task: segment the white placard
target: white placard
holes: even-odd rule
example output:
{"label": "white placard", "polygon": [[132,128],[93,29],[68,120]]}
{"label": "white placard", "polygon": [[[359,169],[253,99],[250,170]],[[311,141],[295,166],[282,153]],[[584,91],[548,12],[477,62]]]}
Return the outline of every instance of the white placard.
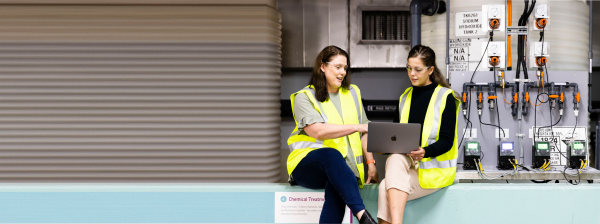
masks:
{"label": "white placard", "polygon": [[474,11],[470,12],[455,12],[455,37],[459,37],[485,36],[486,35],[482,28],[482,11]]}
{"label": "white placard", "polygon": [[[503,128],[501,129],[497,128],[495,130],[495,138],[504,138],[508,139],[510,137],[509,130],[508,128]],[[503,130],[505,131],[503,132],[502,130]]]}
{"label": "white placard", "polygon": [[[324,196],[324,192],[275,192],[275,223],[319,223],[320,216],[325,198]],[[352,214],[346,205],[346,211],[342,223],[353,223]]]}
{"label": "white placard", "polygon": [[468,129],[463,129],[464,138],[477,138],[477,129],[475,128],[470,129],[470,128]]}
{"label": "white placard", "polygon": [[[487,38],[465,38],[461,39],[449,39],[449,47],[450,67],[450,71],[474,71],[481,58],[482,54],[482,50],[481,46],[484,41],[487,42]],[[479,69],[483,68],[487,68],[483,61]]]}
{"label": "white placard", "polygon": [[[565,157],[567,156],[568,144],[570,140],[580,140],[586,142],[586,148],[590,149],[589,148],[587,140],[587,128],[578,126],[575,130],[573,126],[554,126],[551,131],[550,127],[546,127],[542,128],[538,127],[534,130],[539,130],[539,136],[537,131],[535,137],[537,141],[546,141],[551,142],[551,166],[567,165],[567,160]],[[533,138],[533,128],[529,128],[529,138]],[[587,157],[589,157],[589,151],[588,149]],[[563,157],[561,153],[564,155]]]}

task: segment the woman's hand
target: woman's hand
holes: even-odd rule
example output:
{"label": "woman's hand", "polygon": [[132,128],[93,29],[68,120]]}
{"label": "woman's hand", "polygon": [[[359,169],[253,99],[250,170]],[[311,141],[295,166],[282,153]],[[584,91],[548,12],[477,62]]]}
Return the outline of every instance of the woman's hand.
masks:
{"label": "woman's hand", "polygon": [[374,163],[372,163],[368,165],[368,176],[366,181],[365,184],[374,183],[378,183],[379,179],[376,167]]}
{"label": "woman's hand", "polygon": [[356,132],[363,133],[368,133],[368,124],[359,124],[358,127],[358,131]]}
{"label": "woman's hand", "polygon": [[406,154],[409,155],[413,160],[417,161],[421,161],[423,158],[425,154],[425,150],[421,147],[418,148],[420,149],[411,152],[410,154]]}

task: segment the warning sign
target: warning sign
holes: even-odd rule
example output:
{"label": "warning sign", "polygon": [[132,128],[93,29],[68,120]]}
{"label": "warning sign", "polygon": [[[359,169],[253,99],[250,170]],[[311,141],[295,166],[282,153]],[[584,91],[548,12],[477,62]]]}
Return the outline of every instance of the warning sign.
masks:
{"label": "warning sign", "polygon": [[462,39],[450,39],[449,43],[450,51],[450,71],[471,71],[475,69],[478,63],[481,58],[482,51],[481,44],[484,38],[466,38]]}
{"label": "warning sign", "polygon": [[[551,148],[551,165],[556,166],[562,166],[567,165],[567,158],[568,143],[572,140],[578,140],[585,141],[587,146],[587,127],[579,127],[575,128],[572,126],[556,126],[551,128],[547,127],[542,128],[536,127],[536,131],[535,136],[536,141],[546,141],[550,142]],[[533,138],[534,135],[532,127],[529,131],[529,138]],[[589,153],[586,154],[589,156]]]}
{"label": "warning sign", "polygon": [[482,26],[481,17],[482,11],[475,11],[471,12],[455,12],[455,37],[464,37],[481,36],[486,34],[482,30]]}

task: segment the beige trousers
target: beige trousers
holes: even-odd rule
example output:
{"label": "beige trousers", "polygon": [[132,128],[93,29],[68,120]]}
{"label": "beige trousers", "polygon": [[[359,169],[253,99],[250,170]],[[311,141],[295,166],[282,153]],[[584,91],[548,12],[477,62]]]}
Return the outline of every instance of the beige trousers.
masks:
{"label": "beige trousers", "polygon": [[435,192],[440,189],[423,189],[419,184],[417,166],[418,162],[414,161],[408,156],[404,154],[392,154],[387,158],[385,170],[386,174],[384,181],[383,179],[379,185],[378,208],[378,213],[377,217],[391,223],[391,218],[389,208],[389,204],[387,190],[394,188],[404,192],[408,193],[408,201],[426,196]]}

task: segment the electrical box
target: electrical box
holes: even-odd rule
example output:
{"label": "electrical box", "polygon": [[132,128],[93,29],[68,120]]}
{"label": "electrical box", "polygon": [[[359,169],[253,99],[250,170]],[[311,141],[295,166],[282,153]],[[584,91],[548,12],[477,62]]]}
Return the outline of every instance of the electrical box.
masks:
{"label": "electrical box", "polygon": [[481,153],[481,147],[479,142],[477,141],[466,141],[464,145],[464,154],[463,169],[466,170],[475,170],[477,169],[476,164],[480,159]]}
{"label": "electrical box", "polygon": [[548,4],[536,4],[534,11],[534,15],[533,13],[534,18],[549,18]]}
{"label": "electrical box", "polygon": [[567,145],[569,146],[568,153],[569,163],[568,163],[570,168],[575,169],[579,169],[585,161],[586,160],[587,152],[586,142],[584,141],[578,140],[576,141],[572,141]]}
{"label": "electrical box", "polygon": [[537,141],[539,142],[534,142],[534,145],[532,145],[532,168],[540,168],[543,166],[548,167],[551,160],[550,154],[551,148],[550,142],[544,141]]}
{"label": "electrical box", "polygon": [[[505,54],[505,42],[503,41],[490,41],[488,46],[488,42],[483,42],[482,45],[482,49],[484,56],[484,61],[481,63],[485,63],[487,66],[487,68],[505,68],[506,59]],[[486,49],[486,45],[487,47],[487,52]],[[481,66],[484,68],[486,67]]]}
{"label": "electrical box", "polygon": [[[549,43],[547,42],[531,42],[530,45],[530,54],[527,61],[528,63],[528,67],[533,68],[548,67],[549,57]],[[534,59],[535,60],[530,60],[530,59]]]}
{"label": "electrical box", "polygon": [[501,31],[501,32],[505,31],[506,20],[505,17],[506,13],[505,12],[505,5],[482,5],[482,30],[488,32],[492,30],[497,31]]}
{"label": "electrical box", "polygon": [[501,170],[505,170],[514,169],[513,165],[515,160],[514,146],[514,142],[512,141],[501,141],[499,145],[498,146],[498,157],[497,168]]}
{"label": "electrical box", "polygon": [[534,11],[533,11],[531,16],[534,17],[529,20],[529,24],[532,30],[536,31],[537,30],[549,30],[548,26],[550,21],[549,12],[549,8],[547,4],[536,4]]}

